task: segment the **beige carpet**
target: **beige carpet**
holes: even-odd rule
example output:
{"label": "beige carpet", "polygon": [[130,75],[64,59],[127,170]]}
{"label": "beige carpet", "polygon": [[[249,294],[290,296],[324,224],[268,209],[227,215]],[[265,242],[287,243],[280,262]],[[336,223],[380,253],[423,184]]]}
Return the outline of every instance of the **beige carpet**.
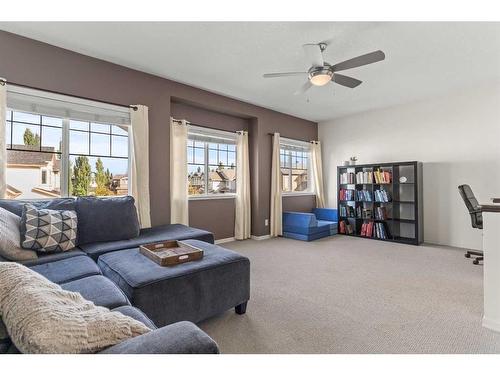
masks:
{"label": "beige carpet", "polygon": [[308,243],[282,238],[262,241],[252,240],[228,243],[223,245],[248,257],[251,262],[251,296],[246,315],[240,316],[231,311],[201,323],[201,327],[218,342],[223,353],[500,353],[500,335],[482,328],[482,266],[476,266],[463,257],[463,250],[433,246],[410,246],[342,236],[336,236]]}

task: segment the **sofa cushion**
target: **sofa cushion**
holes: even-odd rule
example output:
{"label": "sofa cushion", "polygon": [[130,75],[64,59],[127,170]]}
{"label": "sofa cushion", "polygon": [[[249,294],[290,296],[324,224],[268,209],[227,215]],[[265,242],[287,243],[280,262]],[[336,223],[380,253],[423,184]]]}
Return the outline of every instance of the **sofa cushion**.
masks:
{"label": "sofa cushion", "polygon": [[84,244],[79,246],[85,253],[97,261],[98,257],[103,254],[114,251],[137,247],[144,244],[170,240],[196,239],[202,241],[210,243],[214,243],[214,237],[212,233],[204,230],[190,227],[180,224],[168,224],[150,228],[142,229],[139,236],[133,239],[117,241],[99,242]]}
{"label": "sofa cushion", "polygon": [[101,271],[94,261],[86,256],[77,256],[56,261],[37,265],[30,267],[33,270],[42,275],[52,282],[59,284],[94,275],[101,275]]}
{"label": "sofa cushion", "polygon": [[35,251],[24,249],[20,247],[21,239],[20,230],[21,218],[13,213],[1,207],[0,208],[0,255],[12,261],[34,260],[38,257]]}
{"label": "sofa cushion", "polygon": [[112,309],[120,306],[129,305],[129,301],[122,291],[110,280],[103,276],[99,275],[95,275],[72,281],[60,284],[63,289],[66,290],[79,293],[87,300],[91,301],[96,305]]}
{"label": "sofa cushion", "polygon": [[11,262],[0,263],[0,313],[13,342],[20,351],[24,353],[41,354],[46,353],[92,353],[97,352],[128,339],[152,331],[142,323],[122,314],[110,312],[107,308],[96,306],[91,302],[86,300],[79,294],[63,290],[60,286],[51,282],[42,276],[19,264]]}
{"label": "sofa cushion", "polygon": [[124,305],[126,306],[121,306],[113,309],[113,311],[117,311],[122,313],[123,314],[141,322],[147,326],[149,328],[153,330],[157,328],[153,322],[140,310],[137,308],[130,305]]}
{"label": "sofa cushion", "polygon": [[42,264],[53,262],[78,256],[87,256],[84,252],[77,248],[69,251],[57,253],[52,253],[46,254],[42,253],[38,254],[38,258],[33,260],[24,261],[20,261],[22,264],[29,267]]}
{"label": "sofa cushion", "polygon": [[327,221],[336,222],[338,221],[338,218],[337,209],[325,208],[316,208],[312,210],[318,220],[323,220]]}
{"label": "sofa cushion", "polygon": [[43,200],[24,200],[4,199],[0,199],[0,207],[1,207],[15,214],[20,217],[22,216],[23,207],[26,203],[30,203],[39,209],[66,210],[75,210],[75,205],[76,203],[74,198],[53,198],[55,199]]}
{"label": "sofa cushion", "polygon": [[77,225],[77,216],[75,211],[65,210],[39,209],[31,204],[26,204],[24,207],[21,220],[21,244],[23,248],[46,253],[68,251],[76,247]]}
{"label": "sofa cushion", "polygon": [[88,197],[77,197],[76,209],[79,223],[78,232],[78,243],[83,244],[106,241],[112,241],[132,239],[139,235],[140,230],[134,198],[129,196],[123,197],[109,197],[104,198]]}
{"label": "sofa cushion", "polygon": [[321,227],[328,227],[330,230],[338,228],[337,227],[337,222],[322,220],[318,220],[318,226]]}

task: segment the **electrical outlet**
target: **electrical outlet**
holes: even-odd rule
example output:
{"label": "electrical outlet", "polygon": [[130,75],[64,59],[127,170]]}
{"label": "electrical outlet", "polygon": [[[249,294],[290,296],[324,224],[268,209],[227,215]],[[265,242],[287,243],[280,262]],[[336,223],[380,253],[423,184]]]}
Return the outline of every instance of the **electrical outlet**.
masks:
{"label": "electrical outlet", "polygon": [[265,219],[265,226],[268,226],[269,224],[269,220],[267,219]]}

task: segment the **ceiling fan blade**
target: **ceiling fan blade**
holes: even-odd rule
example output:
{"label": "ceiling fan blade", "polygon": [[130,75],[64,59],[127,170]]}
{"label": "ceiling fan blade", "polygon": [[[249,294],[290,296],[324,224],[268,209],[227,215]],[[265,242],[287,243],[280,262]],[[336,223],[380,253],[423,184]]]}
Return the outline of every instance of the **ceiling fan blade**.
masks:
{"label": "ceiling fan blade", "polygon": [[305,74],[307,74],[307,72],[285,72],[283,73],[272,73],[264,74],[263,77],[266,78],[287,77],[290,76],[301,76]]}
{"label": "ceiling fan blade", "polygon": [[293,94],[296,95],[300,95],[304,93],[309,89],[312,87],[312,83],[308,80]]}
{"label": "ceiling fan blade", "polygon": [[353,68],[381,61],[385,59],[385,54],[380,50],[373,52],[353,58],[337,64],[333,65],[332,69],[335,72]]}
{"label": "ceiling fan blade", "polygon": [[336,83],[346,87],[353,88],[357,87],[358,86],[363,82],[359,80],[351,77],[339,74],[334,73],[332,80]]}
{"label": "ceiling fan blade", "polygon": [[319,45],[317,44],[304,44],[303,47],[306,57],[306,61],[308,65],[308,69],[310,66],[317,67],[323,67],[324,65],[324,61],[322,53]]}

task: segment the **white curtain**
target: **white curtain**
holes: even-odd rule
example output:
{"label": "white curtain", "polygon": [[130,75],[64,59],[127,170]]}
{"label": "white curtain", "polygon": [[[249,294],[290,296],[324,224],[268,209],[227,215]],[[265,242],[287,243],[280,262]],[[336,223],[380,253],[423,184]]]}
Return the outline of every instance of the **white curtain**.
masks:
{"label": "white curtain", "polygon": [[171,118],[170,123],[170,191],[171,213],[171,224],[178,223],[188,225],[189,221],[188,212],[188,187],[187,164],[187,146],[188,126],[185,120],[178,122]]}
{"label": "white curtain", "polygon": [[316,207],[320,208],[324,208],[325,206],[324,190],[322,168],[321,145],[319,141],[311,141],[311,153],[312,175],[316,198]]}
{"label": "white curtain", "polygon": [[131,129],[132,133],[131,151],[131,186],[132,196],[134,197],[141,228],[151,228],[150,206],[149,177],[149,134],[148,107],[141,105],[136,105],[130,108]]}
{"label": "white curtain", "polygon": [[235,238],[238,240],[242,240],[250,238],[251,234],[251,217],[250,194],[250,175],[249,160],[248,137],[248,132],[242,131],[237,133],[237,146],[236,169],[237,176],[236,195],[235,224]]}
{"label": "white curtain", "polygon": [[270,234],[272,237],[281,236],[282,234],[282,183],[280,163],[280,133],[274,133],[273,138],[272,164],[271,169],[271,197]]}
{"label": "white curtain", "polygon": [[5,123],[6,123],[6,82],[0,78],[0,198],[6,198],[6,166],[7,160]]}
{"label": "white curtain", "polygon": [[0,198],[6,198],[7,188],[6,173],[7,175],[7,147],[5,139],[5,118],[7,110],[7,85],[5,81],[0,77]]}

